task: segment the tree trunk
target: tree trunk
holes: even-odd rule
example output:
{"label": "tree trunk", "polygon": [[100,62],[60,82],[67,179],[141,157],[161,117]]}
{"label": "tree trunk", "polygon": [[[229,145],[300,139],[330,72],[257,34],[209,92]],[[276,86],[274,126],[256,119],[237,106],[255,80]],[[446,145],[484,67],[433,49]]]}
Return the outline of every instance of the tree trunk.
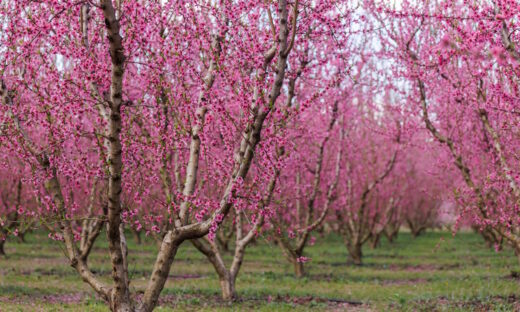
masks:
{"label": "tree trunk", "polygon": [[148,282],[148,285],[142,299],[141,305],[139,307],[138,311],[143,312],[152,312],[156,305],[157,305],[159,296],[169,275],[170,268],[181,242],[170,230],[166,235],[162,243],[155,262],[151,277]]}
{"label": "tree trunk", "polygon": [[226,301],[232,301],[236,300],[237,296],[235,289],[235,278],[229,273],[224,276],[220,276],[219,279],[221,287],[222,295],[222,299]]}
{"label": "tree trunk", "polygon": [[503,241],[504,241],[503,237],[501,237],[496,239],[496,243],[493,245],[493,249],[494,248],[498,251],[502,251],[503,247]]}
{"label": "tree trunk", "polygon": [[372,249],[376,249],[380,244],[380,238],[381,234],[379,233],[380,234],[376,234],[372,236],[371,241],[371,247]]}
{"label": "tree trunk", "polygon": [[387,227],[383,232],[383,233],[389,242],[389,243],[393,243],[396,238],[397,238],[399,231],[399,227],[397,226],[393,226],[391,227]]}
{"label": "tree trunk", "polygon": [[134,240],[137,245],[141,245],[142,244],[141,233],[141,232],[134,229],[132,229],[133,237],[134,235]]}
{"label": "tree trunk", "polygon": [[493,230],[488,228],[484,228],[482,231],[476,227],[474,227],[474,230],[479,233],[480,233],[486,243],[487,247],[490,248],[495,248],[499,251],[502,250],[503,240],[503,238],[493,232]]}
{"label": "tree trunk", "polygon": [[[119,226],[118,237],[119,245],[117,249],[112,246],[111,249],[116,249],[115,256],[111,255],[113,264],[114,263],[121,267],[121,273],[117,272],[115,266],[114,267],[112,276],[116,285],[116,287],[112,289],[110,304],[111,311],[118,312],[131,312],[135,311],[132,300],[131,299],[129,286],[128,263],[127,261],[128,251],[126,243],[126,238],[124,234],[124,224],[120,222]],[[109,243],[113,244],[114,238],[113,236],[109,235]],[[120,255],[120,259],[116,258]]]}
{"label": "tree trunk", "polygon": [[285,257],[289,262],[293,264],[295,277],[300,278],[305,275],[304,267],[304,263],[297,260],[302,256],[303,252],[303,247],[299,249],[294,249],[286,240],[285,242],[283,236],[275,236],[274,241],[281,249]]}
{"label": "tree trunk", "polygon": [[348,246],[347,246],[349,253],[351,261],[356,265],[362,265],[362,245],[359,243],[355,243],[354,245]]}
{"label": "tree trunk", "polygon": [[195,239],[190,241],[198,250],[204,254],[213,266],[219,278],[219,282],[220,282],[222,299],[226,301],[233,301],[237,299],[235,288],[235,282],[243,257],[243,246],[237,244],[235,251],[235,256],[230,270],[227,269],[221,255],[217,242],[208,243],[201,239]]}
{"label": "tree trunk", "polygon": [[482,236],[483,237],[487,247],[490,249],[492,249],[493,248],[495,243],[493,239],[488,236],[483,231],[482,234],[481,232]]}
{"label": "tree trunk", "polygon": [[386,237],[389,242],[389,243],[393,244],[394,243],[394,239],[395,239],[397,235],[393,233],[390,233],[386,235]]}
{"label": "tree trunk", "polygon": [[112,311],[132,311],[133,307],[131,302],[127,271],[124,265],[124,253],[122,246],[120,231],[121,217],[121,201],[123,166],[121,137],[122,123],[121,108],[123,104],[123,78],[125,70],[125,57],[123,43],[123,39],[120,34],[120,26],[112,0],[101,0],[100,5],[103,12],[110,49],[111,64],[109,117],[107,127],[107,150],[106,154],[108,165],[108,188],[107,192],[108,202],[107,232],[108,250],[110,255],[112,270],[112,279],[114,283],[110,296],[110,306]]}
{"label": "tree trunk", "polygon": [[20,243],[26,243],[25,236],[25,232],[21,232],[19,233],[18,234],[18,239]]}
{"label": "tree trunk", "polygon": [[515,255],[516,255],[520,265],[520,244],[515,244],[513,248],[514,248]]}
{"label": "tree trunk", "polygon": [[6,240],[4,239],[0,239],[0,256],[4,256],[6,255],[4,247],[5,243]]}
{"label": "tree trunk", "polygon": [[112,296],[112,298],[110,304],[110,310],[113,312],[133,312],[137,311],[132,307],[132,305],[131,301],[119,296]]}
{"label": "tree trunk", "polygon": [[399,230],[399,228],[397,228],[392,232],[390,237],[391,237],[392,242],[396,239],[398,238]]}
{"label": "tree trunk", "polygon": [[421,228],[420,226],[416,226],[411,220],[407,220],[408,228],[409,228],[413,238],[415,238],[421,234]]}
{"label": "tree trunk", "polygon": [[294,261],[294,265],[295,275],[297,278],[302,278],[305,276],[304,263],[295,259]]}
{"label": "tree trunk", "polygon": [[415,238],[416,238],[424,233],[426,229],[423,227],[410,227],[411,233],[414,239]]}

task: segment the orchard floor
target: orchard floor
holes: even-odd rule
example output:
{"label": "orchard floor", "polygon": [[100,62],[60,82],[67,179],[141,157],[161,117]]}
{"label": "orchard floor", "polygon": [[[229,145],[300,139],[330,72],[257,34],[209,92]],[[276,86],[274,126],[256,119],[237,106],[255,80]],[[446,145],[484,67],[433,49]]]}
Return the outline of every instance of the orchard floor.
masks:
{"label": "orchard floor", "polygon": [[[308,256],[313,260],[307,264],[308,277],[301,279],[293,278],[291,266],[286,262],[277,246],[264,240],[247,250],[245,262],[237,282],[240,301],[231,305],[220,300],[218,279],[205,258],[188,243],[183,245],[175,260],[166,286],[162,293],[160,311],[288,311],[520,311],[519,276],[513,273],[520,269],[516,258],[510,249],[497,253],[485,247],[481,237],[473,233],[460,233],[453,237],[449,232],[430,232],[414,240],[408,233],[402,233],[393,245],[383,239],[379,249],[365,248],[364,266],[358,267],[347,264],[346,250],[337,236],[318,238],[315,245],[308,249]],[[7,259],[0,257],[0,311],[109,311],[105,306],[67,264],[60,246],[49,240],[43,232],[27,235],[27,242],[22,244],[10,239],[6,245]],[[152,266],[156,246],[149,242],[139,246],[130,241],[130,269],[134,291],[143,289]],[[91,269],[108,280],[110,272],[109,262],[103,253],[107,243],[100,238],[89,260]]]}

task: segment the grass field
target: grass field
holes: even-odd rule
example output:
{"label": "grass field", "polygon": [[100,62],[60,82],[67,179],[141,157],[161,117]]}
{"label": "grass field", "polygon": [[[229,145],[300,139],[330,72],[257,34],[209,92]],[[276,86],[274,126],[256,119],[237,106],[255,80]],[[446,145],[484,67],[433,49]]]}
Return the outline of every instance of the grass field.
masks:
{"label": "grass field", "polygon": [[[414,239],[407,233],[401,233],[397,241],[391,245],[384,239],[379,249],[364,248],[365,263],[362,267],[348,266],[346,250],[338,237],[319,238],[314,246],[308,248],[308,255],[312,260],[307,266],[308,277],[301,279],[293,278],[291,266],[286,262],[277,246],[263,240],[247,251],[245,262],[237,281],[237,290],[241,300],[231,305],[220,300],[218,279],[212,268],[203,256],[188,243],[183,245],[175,260],[166,286],[162,293],[161,305],[156,311],[169,311],[175,309],[181,311],[371,311],[520,311],[519,282],[512,273],[519,269],[517,259],[510,249],[497,253],[486,248],[481,237],[473,233],[461,233],[454,237],[448,232],[433,232]],[[18,243],[11,239],[6,245],[7,259],[0,258],[0,311],[109,311],[105,306],[67,264],[60,246],[49,240],[43,232],[27,235],[27,243]],[[132,279],[131,286],[136,290],[143,289],[152,266],[156,248],[154,244],[136,245],[130,242],[130,268]],[[106,242],[101,238],[89,258],[90,267],[98,274],[108,279],[110,272],[109,262],[105,254]]]}

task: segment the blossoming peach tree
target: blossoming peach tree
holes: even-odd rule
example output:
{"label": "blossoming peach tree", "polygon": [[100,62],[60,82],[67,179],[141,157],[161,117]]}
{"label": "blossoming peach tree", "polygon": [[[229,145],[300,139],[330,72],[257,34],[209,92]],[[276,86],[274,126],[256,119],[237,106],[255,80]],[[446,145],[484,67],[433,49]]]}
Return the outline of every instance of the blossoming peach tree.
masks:
{"label": "blossoming peach tree", "polygon": [[[314,62],[309,70],[297,71],[300,64],[319,59],[316,48],[320,43],[338,39],[339,30],[349,20],[343,18],[345,4],[335,1],[114,1],[110,0],[90,1],[8,1],[0,5],[1,146],[31,169],[30,184],[41,197],[39,218],[46,224],[54,239],[65,245],[66,255],[72,267],[109,305],[112,311],[151,311],[156,306],[179,245],[188,239],[213,238],[219,226],[234,208],[239,213],[246,205],[260,221],[267,203],[265,196],[246,191],[276,180],[281,145],[286,145],[284,131],[279,129],[284,120],[297,113],[287,94],[294,76],[304,77],[325,67],[325,61]],[[157,233],[161,244],[144,295],[131,294],[125,231],[125,224]],[[113,278],[109,283],[99,278],[88,267],[87,258],[93,244],[104,227],[106,231]],[[302,100],[310,105],[315,96]],[[313,93],[321,94],[317,87]]]}

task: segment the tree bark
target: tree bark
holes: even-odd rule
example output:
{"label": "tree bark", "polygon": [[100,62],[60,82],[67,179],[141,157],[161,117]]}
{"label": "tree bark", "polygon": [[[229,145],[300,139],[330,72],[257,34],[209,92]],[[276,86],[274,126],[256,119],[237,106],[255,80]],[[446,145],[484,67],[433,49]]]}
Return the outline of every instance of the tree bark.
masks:
{"label": "tree bark", "polygon": [[[83,280],[89,284],[101,297],[112,305],[111,295],[112,289],[107,285],[97,279],[89,269],[85,260],[81,256],[75,241],[70,220],[65,218],[59,222],[60,229],[63,235],[65,245],[67,253],[71,266],[79,273]],[[52,174],[51,178],[44,182],[44,186],[55,204],[60,214],[65,214],[65,203],[58,178],[57,178],[55,169],[51,169]],[[45,155],[39,160],[44,168],[49,169],[49,162]]]}
{"label": "tree bark", "polygon": [[231,270],[227,269],[221,255],[216,242],[209,242],[202,239],[195,239],[191,240],[192,244],[202,253],[204,254],[213,266],[216,272],[219,277],[219,283],[220,281],[222,299],[228,301],[232,301],[236,299],[235,286],[235,280],[236,274],[232,274]]}
{"label": "tree bark", "polygon": [[362,265],[362,244],[360,243],[356,243],[350,246],[347,246],[348,252],[349,250],[350,260],[356,265]]}
{"label": "tree bark", "polygon": [[18,239],[20,243],[26,243],[25,237],[25,233],[24,232],[20,232],[19,234],[18,232]]}
{"label": "tree bark", "polygon": [[416,238],[424,233],[426,229],[423,227],[412,227],[414,228],[410,228],[412,236],[414,237],[412,238]]}
{"label": "tree bark", "polygon": [[379,232],[378,234],[372,235],[371,240],[371,247],[372,249],[376,249],[380,244],[380,238],[381,234]]}
{"label": "tree bark", "polygon": [[134,240],[137,245],[141,245],[142,244],[141,233],[141,232],[134,229],[132,229],[133,237],[134,235]]}
{"label": "tree bark", "polygon": [[168,277],[170,268],[177,251],[180,243],[174,233],[170,231],[165,236],[161,245],[161,247],[154,265],[153,271],[138,311],[147,312],[152,312],[157,303],[160,294]]}
{"label": "tree bark", "polygon": [[226,301],[232,301],[236,300],[237,296],[235,289],[235,277],[230,274],[226,274],[223,276],[219,276],[219,279],[221,287],[222,295],[222,299]]}
{"label": "tree bark", "polygon": [[520,244],[515,244],[513,247],[515,254],[519,262],[520,265]]}
{"label": "tree bark", "polygon": [[476,232],[480,233],[486,243],[487,247],[490,248],[497,248],[499,251],[502,250],[503,242],[503,237],[498,234],[497,234],[490,228],[485,228],[481,230],[477,227],[473,227]]}
{"label": "tree bark", "polygon": [[393,228],[388,228],[383,232],[388,241],[392,244],[397,237],[399,232],[399,227],[391,227]]}
{"label": "tree bark", "polygon": [[6,256],[5,249],[4,250],[5,242],[7,240],[0,239],[0,256]]}
{"label": "tree bark", "polygon": [[294,264],[294,273],[297,278],[303,278],[305,275],[304,263],[296,259],[295,258],[293,262]]}
{"label": "tree bark", "polygon": [[110,102],[110,113],[107,136],[109,141],[107,154],[108,158],[109,175],[108,184],[108,213],[107,236],[112,267],[112,278],[114,282],[114,287],[110,295],[110,307],[112,311],[124,312],[133,310],[130,294],[128,287],[128,276],[124,261],[125,257],[122,245],[120,230],[121,219],[122,165],[122,148],[120,136],[122,128],[121,111],[123,88],[124,63],[125,59],[124,50],[120,33],[120,26],[112,0],[102,0],[101,4],[110,45],[109,50],[112,64],[111,69]]}

